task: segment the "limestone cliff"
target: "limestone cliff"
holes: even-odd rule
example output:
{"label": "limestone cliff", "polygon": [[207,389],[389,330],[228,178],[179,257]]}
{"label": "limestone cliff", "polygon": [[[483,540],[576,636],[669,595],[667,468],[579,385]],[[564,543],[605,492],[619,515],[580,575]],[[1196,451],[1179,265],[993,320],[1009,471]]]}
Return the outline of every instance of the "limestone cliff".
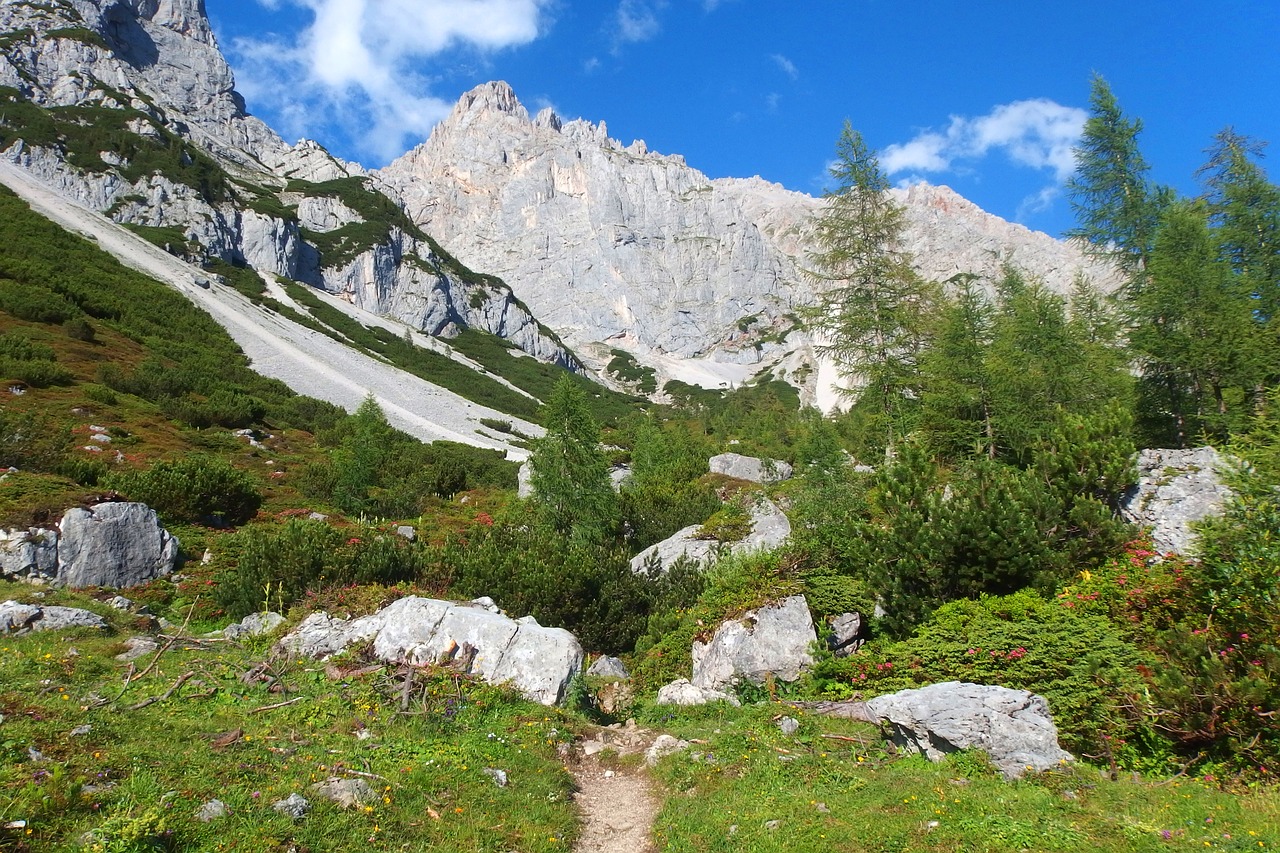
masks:
{"label": "limestone cliff", "polygon": [[431,334],[449,334],[461,327],[479,328],[506,337],[540,358],[570,366],[577,364],[557,339],[539,324],[499,280],[474,275],[443,252],[396,208],[360,166],[341,161],[310,141],[291,146],[248,112],[211,31],[202,0],[55,0],[51,4],[0,2],[0,153],[61,194],[134,227],[196,264],[212,258],[252,267],[268,278],[282,276],[329,290],[359,306]]}
{"label": "limestone cliff", "polygon": [[[804,277],[806,235],[822,201],[756,178],[711,180],[676,156],[653,153],[640,140],[627,145],[608,137],[606,125],[577,120],[566,122],[547,109],[532,118],[507,84],[495,81],[468,92],[426,142],[379,172],[379,177],[397,190],[410,216],[466,264],[501,275],[535,314],[585,354],[601,340],[659,366],[698,357],[741,364],[763,364],[806,344],[802,336],[788,334],[797,308],[813,301],[813,284]],[[1064,292],[1079,272],[1107,288],[1113,274],[1070,245],[987,214],[947,188],[921,185],[897,193],[909,216],[908,244],[923,275],[942,281],[960,271],[993,277],[1007,261]]]}

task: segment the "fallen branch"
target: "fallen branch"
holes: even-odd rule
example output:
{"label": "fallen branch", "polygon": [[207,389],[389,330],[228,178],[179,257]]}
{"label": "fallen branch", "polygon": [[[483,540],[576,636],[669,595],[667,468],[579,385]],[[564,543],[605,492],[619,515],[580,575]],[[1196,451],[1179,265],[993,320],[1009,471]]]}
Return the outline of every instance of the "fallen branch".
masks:
{"label": "fallen branch", "polygon": [[304,696],[300,696],[293,699],[253,709],[249,713],[254,714],[291,705],[301,701],[307,697]]}
{"label": "fallen branch", "polygon": [[183,623],[177,635],[169,637],[164,646],[159,649],[150,664],[144,670],[135,673],[136,666],[130,662],[130,671],[125,680],[124,686],[113,702],[119,701],[132,683],[141,679],[151,672],[156,666],[165,652],[169,650],[185,632],[195,608],[199,601],[199,596],[190,605]]}
{"label": "fallen branch", "polygon": [[142,701],[128,707],[126,710],[135,711],[155,703],[169,699],[184,683],[195,675],[195,671],[190,671],[181,675],[165,693]]}
{"label": "fallen branch", "polygon": [[338,768],[339,772],[359,777],[380,780],[392,784],[391,780],[378,774],[354,770],[346,768]]}
{"label": "fallen branch", "polygon": [[843,735],[825,733],[820,736],[827,739],[856,743],[865,746],[865,741],[860,738],[851,737]]}

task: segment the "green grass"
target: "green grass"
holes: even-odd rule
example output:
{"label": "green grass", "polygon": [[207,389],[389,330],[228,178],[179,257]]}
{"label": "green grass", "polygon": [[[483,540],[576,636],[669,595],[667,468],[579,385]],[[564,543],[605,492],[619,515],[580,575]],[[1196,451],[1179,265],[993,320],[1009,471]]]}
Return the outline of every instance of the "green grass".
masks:
{"label": "green grass", "polygon": [[[1191,779],[1110,781],[1088,766],[1067,767],[1010,784],[992,773],[981,754],[958,753],[939,764],[885,753],[875,727],[804,714],[785,705],[767,704],[738,710],[718,706],[696,709],[649,708],[646,718],[698,743],[689,751],[664,759],[656,772],[668,795],[655,827],[660,850],[749,852],[786,850],[895,851],[1061,851],[1274,850],[1280,843],[1280,797],[1274,789],[1225,792],[1207,782]],[[795,736],[783,736],[775,722],[782,714],[796,717],[802,724]]]}
{"label": "green grass", "polygon": [[607,372],[626,382],[631,383],[643,394],[651,394],[657,390],[656,371],[651,367],[639,363],[630,353],[615,348],[611,350],[612,358],[606,368]]}
{"label": "green grass", "polygon": [[[0,831],[0,849],[17,851],[103,849],[79,846],[84,832],[97,831],[108,850],[240,851],[321,851],[426,849],[448,851],[560,851],[569,849],[576,828],[567,775],[556,755],[556,742],[567,736],[568,724],[559,712],[528,703],[507,692],[443,672],[419,671],[407,708],[401,711],[398,677],[392,668],[334,678],[315,662],[290,663],[268,653],[266,641],[235,644],[180,641],[163,654],[157,666],[124,690],[125,666],[112,658],[141,626],[94,601],[62,592],[54,600],[96,610],[114,621],[106,637],[84,632],[0,637],[0,819],[26,822],[24,828]],[[365,779],[378,796],[363,808],[344,811],[309,791],[310,784],[331,777]],[[295,791],[313,802],[311,814],[297,822],[274,812],[271,804]],[[195,818],[202,803],[220,798],[232,813],[206,825]],[[136,709],[138,703],[163,694],[185,673],[193,673],[169,699]],[[240,676],[262,662],[275,686]],[[31,597],[31,588],[0,584],[0,597]],[[511,783],[498,788],[484,768],[503,769]],[[238,730],[241,734],[223,746],[215,738]],[[124,841],[131,831],[145,837],[131,845]],[[143,671],[155,656],[140,658],[136,670]],[[45,761],[32,760],[29,749],[43,753]],[[150,832],[160,844],[145,847]],[[87,724],[87,734],[69,734]],[[292,700],[288,706],[258,710]]]}

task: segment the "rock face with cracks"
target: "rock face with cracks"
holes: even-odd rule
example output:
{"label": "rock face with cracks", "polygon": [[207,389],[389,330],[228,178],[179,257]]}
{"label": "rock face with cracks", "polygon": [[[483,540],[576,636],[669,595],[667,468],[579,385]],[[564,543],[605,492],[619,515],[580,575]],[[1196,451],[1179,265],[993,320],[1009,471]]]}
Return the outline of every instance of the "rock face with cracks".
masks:
{"label": "rock face with cracks", "polygon": [[533,701],[552,706],[563,699],[570,680],[582,669],[583,651],[576,638],[565,629],[541,627],[531,616],[516,620],[473,604],[460,604],[411,596],[395,601],[376,614],[348,621],[320,613],[312,614],[280,642],[280,648],[295,654],[316,658],[327,658],[354,643],[372,641],[374,655],[384,661],[417,665],[453,663],[493,684],[508,684]]}
{"label": "rock face with cracks", "polygon": [[57,582],[72,588],[95,586],[115,588],[131,587],[171,573],[179,552],[179,541],[162,527],[154,510],[142,503],[130,502],[101,503],[90,508],[73,508],[64,515],[59,526]]}
{"label": "rock face with cracks", "polygon": [[1227,460],[1211,446],[1192,449],[1148,449],[1140,451],[1137,461],[1139,481],[1126,495],[1120,510],[1125,520],[1150,529],[1153,545],[1158,553],[1188,554],[1195,540],[1194,523],[1219,514],[1232,492],[1222,480],[1221,473]]}
{"label": "rock face with cracks", "polygon": [[745,613],[739,618],[722,623],[708,643],[694,641],[692,649],[693,671],[691,682],[696,687],[720,690],[744,680],[760,686],[770,677],[787,682],[797,681],[802,671],[813,665],[810,648],[817,638],[813,622],[804,597],[798,595]]}
{"label": "rock face with cracks", "polygon": [[938,761],[951,752],[974,748],[983,750],[1006,778],[1017,778],[1030,771],[1039,772],[1074,758],[1059,746],[1056,730],[1045,699],[1028,691],[959,682],[946,682],[874,698],[866,703],[866,708],[877,718],[890,724],[894,741],[900,747]]}

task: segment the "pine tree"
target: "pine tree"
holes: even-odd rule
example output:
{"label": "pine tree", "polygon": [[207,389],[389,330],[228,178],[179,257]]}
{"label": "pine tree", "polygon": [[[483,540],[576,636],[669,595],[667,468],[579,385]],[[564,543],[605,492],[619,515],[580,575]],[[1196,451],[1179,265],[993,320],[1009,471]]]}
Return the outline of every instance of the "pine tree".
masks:
{"label": "pine tree", "polygon": [[1149,262],[1161,195],[1151,184],[1147,175],[1149,168],[1138,147],[1137,138],[1142,129],[1142,120],[1125,118],[1109,86],[1103,78],[1095,75],[1092,81],[1090,102],[1091,114],[1085,125],[1079,146],[1075,150],[1078,171],[1066,184],[1078,225],[1067,232],[1068,236],[1082,239],[1097,252],[1113,256],[1130,275],[1140,275]]}
{"label": "pine tree", "polygon": [[539,518],[557,532],[592,542],[602,542],[616,529],[618,522],[617,499],[610,483],[608,462],[600,446],[600,430],[591,416],[585,393],[573,379],[566,375],[559,380],[546,402],[543,421],[547,434],[536,442],[531,458],[533,501]]}
{"label": "pine tree", "polygon": [[913,269],[910,255],[901,248],[905,211],[888,194],[889,184],[874,153],[868,149],[861,135],[846,122],[837,145],[837,159],[830,172],[837,186],[825,196],[826,205],[815,224],[817,252],[811,258],[811,276],[823,287],[811,319],[826,342],[819,351],[835,360],[851,386],[851,397],[879,435],[878,446],[891,448],[907,429],[923,329],[923,318],[927,291]]}

